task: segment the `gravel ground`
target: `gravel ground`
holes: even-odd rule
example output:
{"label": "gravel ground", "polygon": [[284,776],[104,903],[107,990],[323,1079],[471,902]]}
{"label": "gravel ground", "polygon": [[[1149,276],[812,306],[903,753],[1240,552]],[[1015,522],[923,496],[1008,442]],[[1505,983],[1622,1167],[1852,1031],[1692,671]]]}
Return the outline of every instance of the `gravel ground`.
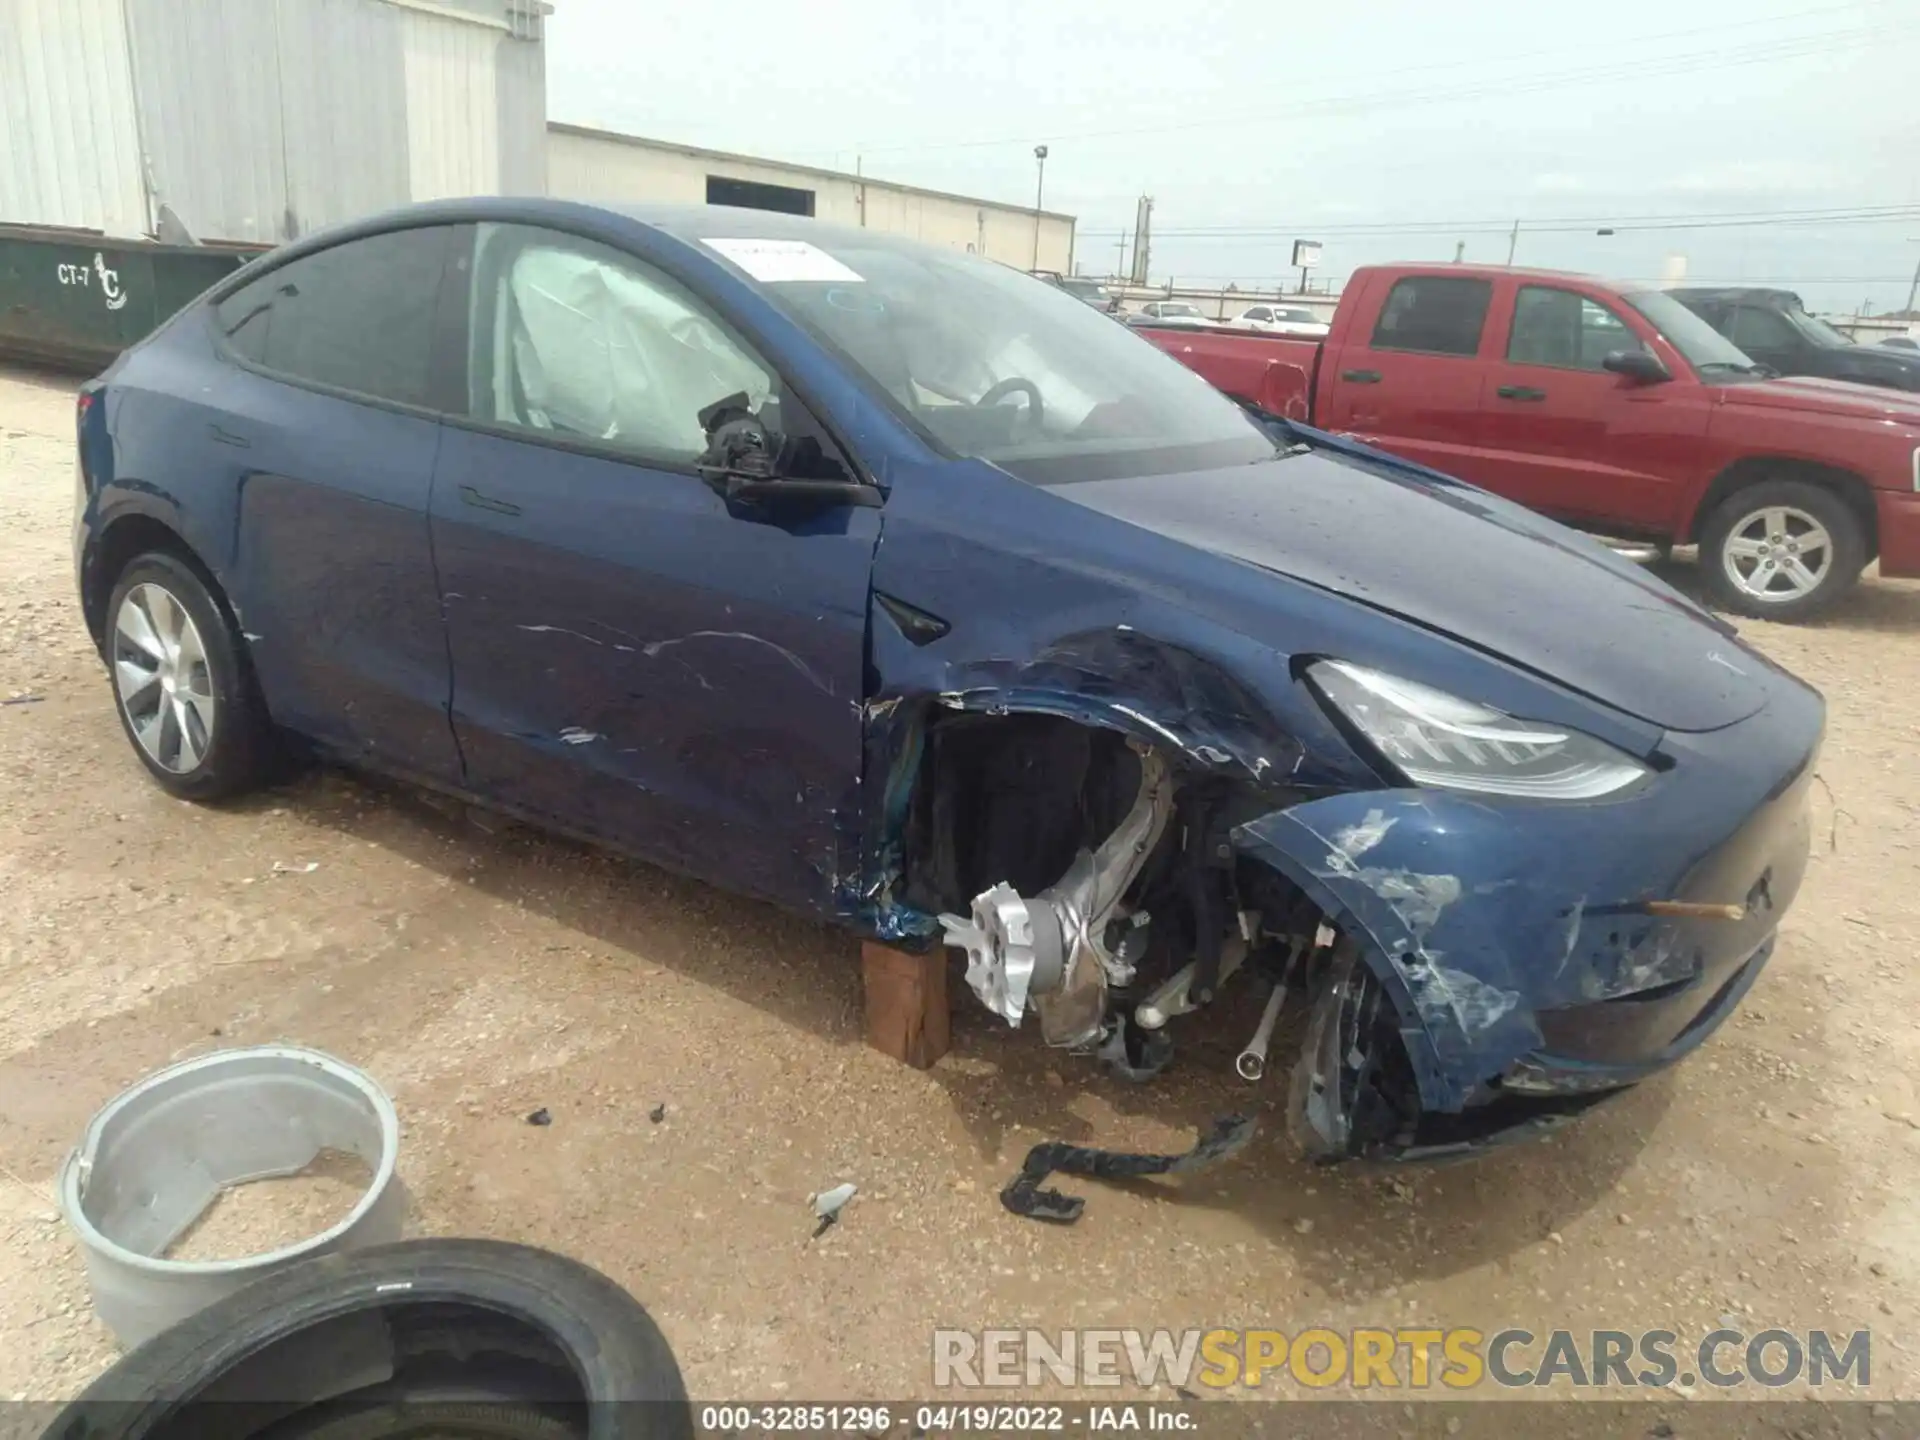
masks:
{"label": "gravel ground", "polygon": [[[325,771],[229,809],[175,803],[147,781],[119,733],[105,677],[84,636],[70,572],[71,383],[18,371],[0,373],[0,1019],[0,1398],[68,1396],[115,1357],[112,1339],[90,1312],[80,1259],[49,1200],[55,1167],[98,1105],[157,1065],[222,1045],[280,1040],[325,1049],[366,1067],[396,1098],[418,1233],[494,1236],[551,1246],[600,1267],[653,1308],[699,1397],[891,1399],[929,1394],[931,1326],[1446,1326],[1627,1329],[1873,1328],[1873,1396],[1913,1398],[1920,1249],[1918,805],[1920,801],[1920,587],[1871,579],[1827,624],[1749,629],[1762,648],[1824,689],[1832,705],[1811,872],[1774,962],[1737,1018],[1692,1061],[1550,1141],[1443,1170],[1317,1172],[1289,1153],[1275,1080],[1252,1092],[1231,1078],[1230,1056],[1256,1019],[1250,997],[1159,1086],[1131,1090],[1001,1028],[968,1000],[956,1007],[954,1053],[923,1075],[863,1046],[856,948],[843,936],[673,876],[383,785]],[[1206,1117],[1250,1104],[1265,1120],[1247,1156],[1180,1185],[1086,1186],[1088,1213],[1071,1231],[1007,1216],[994,1193],[1031,1144],[1047,1137],[1134,1148],[1183,1148]],[[814,1241],[806,1197],[846,1179],[861,1187],[839,1224]]]}

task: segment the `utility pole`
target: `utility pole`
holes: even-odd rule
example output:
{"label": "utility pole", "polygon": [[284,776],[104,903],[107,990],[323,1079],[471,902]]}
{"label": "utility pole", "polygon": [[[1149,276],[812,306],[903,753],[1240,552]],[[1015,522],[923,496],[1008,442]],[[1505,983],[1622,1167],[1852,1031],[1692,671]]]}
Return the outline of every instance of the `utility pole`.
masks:
{"label": "utility pole", "polygon": [[1463,262],[1465,247],[1466,249],[1466,241],[1462,240],[1456,242],[1456,252],[1454,258],[1454,263],[1459,264]]}
{"label": "utility pole", "polygon": [[1115,277],[1121,277],[1126,271],[1126,251],[1128,239],[1128,233],[1124,228],[1120,234],[1117,248],[1118,252],[1114,272]]}
{"label": "utility pole", "polygon": [[[1920,262],[1917,262],[1905,309],[1907,313],[1904,317],[1910,324],[1920,317],[1914,314],[1916,302],[1920,297]],[[1909,237],[1908,243],[1920,243],[1920,237]]]}
{"label": "utility pole", "polygon": [[1506,263],[1509,268],[1513,266],[1517,247],[1517,242],[1520,231],[1520,220],[1516,219],[1511,230],[1509,252]]}
{"label": "utility pole", "polygon": [[860,228],[865,228],[867,223],[866,212],[866,189],[862,175],[863,156],[856,154],[857,202]]}
{"label": "utility pole", "polygon": [[1142,195],[1137,203],[1132,262],[1129,274],[1131,283],[1144,286],[1147,282],[1150,268],[1151,228],[1153,204],[1152,197]]}
{"label": "utility pole", "polygon": [[1034,220],[1033,254],[1032,269],[1038,270],[1039,266],[1044,182],[1044,167],[1048,154],[1048,147],[1044,144],[1035,146],[1034,153],[1037,164],[1036,196]]}

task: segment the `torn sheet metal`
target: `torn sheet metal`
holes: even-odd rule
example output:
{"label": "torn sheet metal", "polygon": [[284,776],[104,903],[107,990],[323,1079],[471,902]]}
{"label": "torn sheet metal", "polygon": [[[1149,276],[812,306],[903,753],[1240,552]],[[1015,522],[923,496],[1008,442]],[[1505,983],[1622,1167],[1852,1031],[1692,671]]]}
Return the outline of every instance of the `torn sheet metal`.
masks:
{"label": "torn sheet metal", "polygon": [[1085,1199],[1040,1187],[1055,1172],[1101,1179],[1127,1179],[1193,1172],[1235,1156],[1249,1144],[1258,1124],[1252,1116],[1231,1115],[1215,1120],[1191,1150],[1175,1155],[1124,1152],[1077,1146],[1064,1142],[1045,1142],[1031,1149],[1018,1175],[1002,1190],[1000,1199],[1007,1210],[1022,1217],[1063,1224],[1075,1223],[1084,1211]]}
{"label": "torn sheet metal", "polygon": [[937,698],[948,709],[990,713],[1014,712],[1052,714],[1126,732],[1146,743],[1183,755],[1207,769],[1227,772],[1260,784],[1291,774],[1302,751],[1302,743],[1277,725],[1269,707],[1221,666],[1178,645],[1151,638],[1124,624],[1065,636],[1041,646],[1026,660],[981,659],[951,668]]}
{"label": "torn sheet metal", "polygon": [[1738,837],[1716,834],[1700,808],[1676,793],[1659,826],[1610,835],[1603,823],[1606,806],[1505,803],[1434,790],[1367,791],[1315,799],[1243,824],[1233,834],[1235,847],[1291,879],[1343,929],[1362,941],[1361,958],[1393,1000],[1425,1109],[1453,1113],[1486,1096],[1488,1084],[1537,1051],[1589,1065],[1674,1059],[1705,1033],[1694,1022],[1708,1004],[1730,1004],[1763,962],[1775,919],[1765,914],[1740,921],[1646,914],[1645,895],[1742,892],[1762,870],[1773,893],[1792,894],[1804,863],[1791,839],[1803,782],[1771,799]]}

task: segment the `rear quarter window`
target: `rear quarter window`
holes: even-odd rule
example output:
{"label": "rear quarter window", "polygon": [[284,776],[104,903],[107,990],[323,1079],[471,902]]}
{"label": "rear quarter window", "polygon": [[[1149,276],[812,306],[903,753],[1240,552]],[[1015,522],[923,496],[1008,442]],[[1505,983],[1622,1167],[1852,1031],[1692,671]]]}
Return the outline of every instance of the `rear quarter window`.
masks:
{"label": "rear quarter window", "polygon": [[1382,308],[1370,342],[1370,348],[1470,357],[1477,354],[1491,297],[1492,282],[1480,279],[1411,275],[1395,282]]}

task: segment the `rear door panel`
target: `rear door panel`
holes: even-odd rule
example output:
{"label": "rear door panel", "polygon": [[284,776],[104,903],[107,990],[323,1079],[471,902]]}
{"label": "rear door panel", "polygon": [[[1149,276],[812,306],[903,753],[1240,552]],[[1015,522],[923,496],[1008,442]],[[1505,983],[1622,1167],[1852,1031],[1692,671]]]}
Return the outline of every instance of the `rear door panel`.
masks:
{"label": "rear door panel", "polygon": [[[1479,357],[1479,333],[1468,324],[1470,304],[1456,313],[1464,319],[1444,334],[1425,336],[1382,321],[1400,285],[1443,283],[1484,286],[1489,298],[1480,315],[1490,306],[1491,282],[1422,275],[1402,277],[1374,274],[1356,299],[1352,319],[1336,346],[1330,343],[1321,357],[1321,391],[1325,403],[1316,422],[1326,429],[1349,433],[1391,452],[1472,481],[1481,479],[1477,442],[1478,415],[1485,368]],[[1450,342],[1455,346],[1454,354],[1428,347]]]}

